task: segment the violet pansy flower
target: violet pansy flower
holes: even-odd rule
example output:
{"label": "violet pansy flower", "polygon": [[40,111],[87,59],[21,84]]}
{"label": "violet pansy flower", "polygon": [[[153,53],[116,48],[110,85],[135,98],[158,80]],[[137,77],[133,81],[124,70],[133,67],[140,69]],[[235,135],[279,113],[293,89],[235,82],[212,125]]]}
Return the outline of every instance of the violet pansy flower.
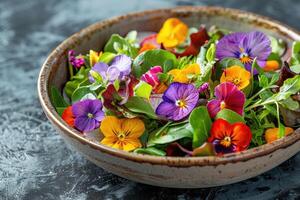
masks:
{"label": "violet pansy flower", "polygon": [[[111,82],[113,82],[118,79],[122,80],[124,77],[129,75],[131,71],[131,65],[132,63],[131,58],[125,55],[118,55],[111,61],[110,65],[106,64],[107,63],[100,62],[96,63],[92,68],[93,71],[99,73],[103,80]],[[94,82],[95,80],[91,75],[90,73],[89,78],[90,82]]]}
{"label": "violet pansy flower", "polygon": [[240,60],[245,66],[248,71],[251,71],[252,64],[254,59],[256,58],[257,63],[260,67],[264,67],[267,59],[271,52],[271,42],[269,38],[263,33],[258,31],[248,32],[250,33],[239,32],[230,34],[223,37],[217,44],[216,52],[216,56],[220,61],[224,58],[236,58]]}
{"label": "violet pansy flower", "polygon": [[75,118],[74,126],[79,130],[83,132],[88,132],[93,130],[99,127],[101,122],[104,117],[104,113],[102,110],[102,104],[100,100],[96,99],[92,100],[93,99],[88,99],[80,101],[72,105],[72,111]]}
{"label": "violet pansy flower", "polygon": [[156,114],[162,117],[164,117],[170,120],[177,121],[183,119],[188,116],[193,109],[194,109],[197,104],[199,97],[199,93],[195,86],[191,84],[188,84],[176,82],[172,83],[164,93],[162,97],[163,101],[160,103],[156,109]]}
{"label": "violet pansy flower", "polygon": [[243,111],[245,100],[245,94],[239,90],[237,86],[230,82],[225,82],[215,87],[215,95],[216,99],[214,99],[208,102],[207,107],[210,115],[213,119],[216,116],[219,111],[226,108],[236,112],[241,115],[243,115]]}

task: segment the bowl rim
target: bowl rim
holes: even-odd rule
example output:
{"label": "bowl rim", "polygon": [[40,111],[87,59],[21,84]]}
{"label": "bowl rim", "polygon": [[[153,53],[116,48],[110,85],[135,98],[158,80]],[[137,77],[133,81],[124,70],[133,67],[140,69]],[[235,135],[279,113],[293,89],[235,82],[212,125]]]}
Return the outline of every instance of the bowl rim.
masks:
{"label": "bowl rim", "polygon": [[85,28],[74,34],[65,40],[57,47],[53,50],[44,62],[40,71],[37,83],[38,95],[41,105],[47,117],[53,124],[59,128],[61,133],[65,134],[83,144],[107,154],[127,160],[142,163],[147,163],[157,165],[164,165],[176,167],[209,166],[214,166],[222,164],[246,161],[250,159],[267,155],[277,150],[286,148],[300,140],[300,128],[296,129],[293,134],[277,140],[269,144],[266,144],[243,151],[242,152],[226,154],[222,156],[186,157],[170,157],[166,156],[162,157],[133,153],[112,148],[90,140],[84,137],[80,132],[73,128],[68,126],[57,113],[52,104],[48,92],[49,87],[48,83],[52,66],[55,64],[57,56],[67,51],[73,43],[80,40],[83,36],[91,34],[95,31],[117,23],[121,20],[133,18],[150,14],[158,14],[162,12],[185,13],[195,12],[216,13],[234,18],[248,20],[253,23],[266,25],[274,29],[282,34],[295,40],[300,40],[300,33],[294,29],[275,20],[249,12],[235,9],[211,6],[180,6],[171,8],[157,9],[135,12],[107,19],[93,24]]}

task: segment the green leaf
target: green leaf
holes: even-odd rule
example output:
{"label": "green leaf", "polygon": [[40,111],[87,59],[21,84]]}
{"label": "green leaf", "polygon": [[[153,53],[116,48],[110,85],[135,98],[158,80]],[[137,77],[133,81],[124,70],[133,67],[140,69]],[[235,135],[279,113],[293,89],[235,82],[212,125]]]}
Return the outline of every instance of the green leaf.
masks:
{"label": "green leaf", "polygon": [[192,155],[195,156],[215,156],[216,154],[215,149],[214,151],[214,146],[210,143],[205,143],[201,145],[201,146],[194,149]]}
{"label": "green leaf", "polygon": [[300,64],[296,65],[294,65],[290,67],[291,71],[292,71],[297,74],[300,74]]}
{"label": "green leaf", "polygon": [[229,122],[229,123],[233,123],[240,122],[245,123],[245,121],[242,116],[235,112],[231,110],[227,109],[222,109],[222,110],[218,112],[215,118],[217,119],[221,119],[220,118],[225,120]]}
{"label": "green leaf", "polygon": [[157,117],[150,103],[145,99],[141,97],[135,96],[131,96],[133,97],[130,97],[125,105],[131,112],[136,113],[144,114],[148,116],[149,118],[156,119]]}
{"label": "green leaf", "polygon": [[152,86],[149,84],[143,81],[140,81],[139,84],[136,85],[134,89],[135,96],[143,97],[144,98],[149,99],[152,91]]}
{"label": "green leaf", "polygon": [[108,52],[104,52],[99,58],[98,62],[102,62],[107,64],[111,62],[116,55],[115,53]]}
{"label": "green leaf", "polygon": [[300,43],[299,41],[295,41],[292,46],[292,54],[290,62],[290,65],[296,65],[300,64]]}
{"label": "green leaf", "polygon": [[154,147],[149,147],[145,148],[139,148],[134,150],[134,153],[145,154],[157,156],[166,156],[166,152],[163,151]]}
{"label": "green leaf", "polygon": [[279,138],[281,138],[285,136],[285,127],[281,122],[279,125],[279,134],[278,132]]}
{"label": "green leaf", "polygon": [[191,138],[192,140],[193,135],[193,131],[191,126],[189,123],[185,123],[180,125],[168,127],[162,131],[160,130],[162,129],[158,129],[159,133],[160,134],[157,134],[154,132],[150,134],[147,145],[148,147],[153,146],[157,144],[165,144],[173,142],[179,140],[183,138]]}
{"label": "green leaf", "polygon": [[286,46],[285,42],[281,39],[277,39],[277,38],[270,36],[269,37],[271,41],[271,46],[272,52],[278,54],[280,56],[282,56],[285,51],[286,47]]}
{"label": "green leaf", "polygon": [[86,95],[89,94],[94,94],[92,95],[96,96],[95,92],[90,90],[90,86],[83,86],[78,88],[77,88],[72,95],[71,100],[72,100],[72,104],[73,103],[77,102],[81,100],[85,97],[86,99]]}
{"label": "green leaf", "polygon": [[209,62],[211,62],[215,60],[216,48],[216,46],[213,42],[208,49],[206,53],[206,60]]}
{"label": "green leaf", "polygon": [[167,62],[171,62],[172,61],[174,65],[174,68],[177,64],[177,60],[175,55],[165,50],[159,49],[155,49],[153,50],[149,50],[144,52],[140,54],[134,59],[133,63],[133,67],[132,71],[134,76],[138,78],[139,78],[152,67],[155,66],[164,66],[164,65],[167,60],[171,60]]}
{"label": "green leaf", "polygon": [[286,79],[283,84],[280,88],[279,92],[275,96],[275,100],[277,101],[281,101],[287,99],[292,95],[295,94],[300,91],[300,75],[297,75],[292,78]]}
{"label": "green leaf", "polygon": [[194,149],[202,145],[207,139],[209,135],[209,132],[211,128],[212,122],[210,116],[206,107],[205,106],[202,106],[198,107],[191,112],[189,119],[189,123],[191,124],[193,131],[193,149]]}
{"label": "green leaf", "polygon": [[62,114],[66,108],[67,107],[56,107],[56,110],[59,115],[62,116]]}
{"label": "green leaf", "polygon": [[174,61],[170,59],[169,59],[165,61],[162,68],[163,68],[163,72],[166,73],[172,69],[174,68]]}
{"label": "green leaf", "polygon": [[295,101],[290,97],[286,99],[279,102],[280,105],[287,109],[292,110],[297,110],[299,107],[299,103],[296,101]]}
{"label": "green leaf", "polygon": [[131,44],[124,38],[117,34],[112,34],[108,42],[107,42],[105,46],[104,49],[105,52],[109,52],[117,54],[124,54],[132,58],[136,57],[138,53],[138,49],[136,48]]}
{"label": "green leaf", "polygon": [[57,87],[53,86],[51,86],[51,91],[50,98],[52,103],[55,108],[59,107],[63,107],[64,108],[68,106],[69,106],[69,105],[62,96]]}
{"label": "green leaf", "polygon": [[221,60],[218,64],[223,69],[229,68],[229,67],[237,65],[238,66],[240,66],[244,68],[244,66],[242,62],[238,59],[234,58],[225,58]]}
{"label": "green leaf", "polygon": [[66,94],[70,99],[72,95],[75,90],[80,86],[86,85],[86,83],[89,83],[88,79],[88,75],[90,68],[87,68],[81,67],[77,73],[75,74],[77,75],[72,76],[71,80],[66,83],[64,90]]}

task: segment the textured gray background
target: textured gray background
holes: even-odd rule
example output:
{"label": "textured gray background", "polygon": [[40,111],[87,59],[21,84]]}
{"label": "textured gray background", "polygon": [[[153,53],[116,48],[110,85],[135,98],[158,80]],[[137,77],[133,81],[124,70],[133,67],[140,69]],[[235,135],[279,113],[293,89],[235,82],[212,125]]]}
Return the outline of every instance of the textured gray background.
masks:
{"label": "textured gray background", "polygon": [[223,187],[204,189],[187,190],[160,188],[136,183],[120,178],[104,171],[88,161],[74,151],[69,149],[47,120],[41,109],[37,98],[36,87],[37,76],[42,63],[53,48],[71,34],[90,24],[106,18],[134,11],[180,5],[215,5],[238,8],[269,16],[300,29],[300,1],[294,0],[233,0],[208,0],[204,1],[188,0],[165,1],[161,0],[91,0],[87,1],[81,0],[64,1],[54,0],[41,1],[35,0],[0,0],[0,199],[70,199],[75,200],[96,199],[225,199],[297,199],[300,192],[300,155],[296,156],[283,164],[267,173],[243,182]]}

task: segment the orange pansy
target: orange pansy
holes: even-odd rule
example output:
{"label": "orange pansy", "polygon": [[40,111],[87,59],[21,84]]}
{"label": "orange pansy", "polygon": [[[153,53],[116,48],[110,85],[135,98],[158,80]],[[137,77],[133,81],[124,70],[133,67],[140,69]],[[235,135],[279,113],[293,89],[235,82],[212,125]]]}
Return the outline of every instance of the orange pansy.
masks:
{"label": "orange pansy", "polygon": [[188,34],[188,26],[185,24],[180,20],[176,18],[169,18],[164,22],[163,26],[159,32],[157,36],[157,43],[161,44],[162,43],[165,48],[171,48],[175,47],[184,42]]}
{"label": "orange pansy", "polygon": [[[270,128],[266,130],[265,133],[265,139],[267,143],[270,143],[278,139],[279,139],[279,128]],[[295,130],[289,127],[285,127],[285,136],[289,135],[290,134]]]}
{"label": "orange pansy", "polygon": [[230,82],[236,85],[240,90],[243,89],[249,85],[251,76],[251,73],[247,71],[247,70],[240,66],[234,65],[224,70],[224,71],[221,77],[220,82],[222,83],[226,82]]}
{"label": "orange pansy", "polygon": [[126,151],[131,151],[142,146],[141,141],[140,143],[139,137],[144,133],[145,129],[145,127],[143,121],[137,118],[127,119],[129,118],[118,119],[117,117],[113,116],[106,116],[101,123],[100,129],[104,137],[101,142],[103,144],[111,147],[114,148]]}

